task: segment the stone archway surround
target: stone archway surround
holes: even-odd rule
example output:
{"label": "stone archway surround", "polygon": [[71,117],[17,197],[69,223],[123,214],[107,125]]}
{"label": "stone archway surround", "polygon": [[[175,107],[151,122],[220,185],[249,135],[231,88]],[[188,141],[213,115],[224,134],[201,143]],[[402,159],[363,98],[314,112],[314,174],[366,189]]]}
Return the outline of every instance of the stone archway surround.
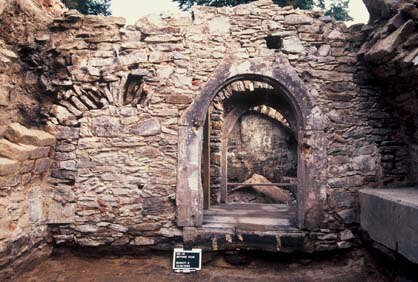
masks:
{"label": "stone archway surround", "polygon": [[203,193],[201,177],[201,152],[203,136],[203,129],[207,111],[214,97],[225,85],[244,78],[257,80],[266,82],[272,85],[286,97],[294,111],[298,123],[297,127],[298,151],[298,216],[297,220],[299,228],[311,229],[319,226],[323,218],[323,208],[326,198],[326,139],[324,129],[324,120],[320,111],[315,105],[314,100],[309,90],[283,55],[278,54],[276,60],[269,64],[259,60],[251,61],[237,62],[226,60],[220,65],[203,88],[200,94],[181,116],[179,123],[179,142],[176,201],[177,207],[177,222],[180,227],[197,227],[203,224]]}

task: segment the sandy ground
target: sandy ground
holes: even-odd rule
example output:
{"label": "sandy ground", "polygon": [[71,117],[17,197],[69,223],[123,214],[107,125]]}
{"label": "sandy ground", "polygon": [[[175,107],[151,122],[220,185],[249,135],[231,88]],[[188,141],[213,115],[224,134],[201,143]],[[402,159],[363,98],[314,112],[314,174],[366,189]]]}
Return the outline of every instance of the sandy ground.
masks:
{"label": "sandy ground", "polygon": [[232,282],[261,281],[266,282],[270,281],[293,282],[315,281],[319,282],[323,281],[342,282],[346,281],[365,282],[384,282],[393,280],[380,273],[364,254],[358,252],[343,255],[333,255],[325,259],[305,259],[301,256],[297,259],[286,259],[275,257],[269,257],[265,254],[259,254],[251,257],[251,261],[244,266],[234,266],[226,262],[224,256],[219,255],[204,264],[201,271],[190,274],[181,274],[173,273],[171,269],[171,259],[170,254],[156,254],[139,257],[85,257],[68,252],[63,254],[53,256],[37,266],[34,270],[25,273],[15,280],[19,282],[39,282],[43,281],[54,282],[111,282],[150,281],[154,282],[173,281],[203,281],[218,282],[225,281]]}

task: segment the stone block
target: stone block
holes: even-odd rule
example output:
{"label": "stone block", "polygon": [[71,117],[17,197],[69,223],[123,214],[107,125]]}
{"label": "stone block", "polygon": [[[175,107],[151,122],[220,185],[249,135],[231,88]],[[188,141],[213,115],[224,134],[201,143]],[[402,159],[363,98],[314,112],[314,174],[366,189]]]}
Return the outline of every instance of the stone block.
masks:
{"label": "stone block", "polygon": [[178,94],[171,94],[166,98],[166,102],[170,104],[185,104],[187,105],[191,103],[193,99],[190,97],[186,95]]}
{"label": "stone block", "polygon": [[344,241],[340,242],[337,242],[337,247],[340,249],[347,249],[352,247],[354,245],[350,242]]}
{"label": "stone block", "polygon": [[0,217],[0,240],[9,238],[10,234],[9,230],[10,220],[7,218],[2,217],[1,219]]}
{"label": "stone block", "polygon": [[59,105],[53,105],[50,110],[50,113],[57,118],[60,124],[65,125],[73,125],[77,124],[77,120],[75,116],[69,111],[64,107]]}
{"label": "stone block", "polygon": [[62,169],[71,171],[72,170],[76,171],[78,169],[76,168],[77,164],[75,160],[67,160],[65,161],[60,161],[59,163],[59,167]]}
{"label": "stone block", "polygon": [[140,223],[142,224],[137,224],[129,227],[129,232],[133,234],[137,234],[139,235],[143,233],[145,231],[153,231],[157,230],[161,228],[161,224],[159,223]]}
{"label": "stone block", "polygon": [[342,220],[345,224],[351,224],[358,220],[358,217],[354,211],[354,209],[344,209],[346,210],[342,210],[337,213],[338,215]]}
{"label": "stone block", "polygon": [[85,224],[83,225],[79,225],[74,228],[77,231],[83,233],[93,233],[98,231],[98,227],[95,225]]}
{"label": "stone block", "polygon": [[3,156],[11,159],[23,161],[29,159],[32,154],[33,154],[36,147],[30,145],[20,144],[16,144],[9,141],[5,139],[1,139],[0,142],[0,156]]}
{"label": "stone block", "polygon": [[0,106],[4,106],[7,107],[9,105],[10,101],[10,95],[11,87],[6,85],[2,85],[1,87],[0,85]]}
{"label": "stone block", "polygon": [[19,169],[20,166],[18,161],[17,163],[17,161],[6,158],[0,158],[0,176],[2,176],[16,173]]}
{"label": "stone block", "polygon": [[340,233],[340,240],[345,241],[347,241],[355,238],[355,237],[351,231],[347,229],[348,230],[345,230],[341,232]]}
{"label": "stone block", "polygon": [[51,160],[48,158],[43,158],[35,161],[35,165],[33,173],[36,174],[41,174],[47,171],[49,168],[51,164]]}
{"label": "stone block", "polygon": [[342,41],[346,39],[346,38],[345,34],[340,31],[335,29],[336,30],[332,30],[327,36],[328,39],[338,41],[338,40]]}
{"label": "stone block", "polygon": [[216,35],[226,35],[230,33],[230,26],[231,26],[230,22],[228,18],[218,16],[208,22],[209,34]]}
{"label": "stone block", "polygon": [[355,201],[354,197],[352,192],[343,190],[338,188],[336,189],[330,189],[328,203],[329,201],[329,205],[333,208],[336,208],[351,207]]}
{"label": "stone block", "polygon": [[285,16],[285,18],[284,23],[290,25],[297,25],[306,24],[310,24],[313,22],[313,18],[310,17],[306,15],[300,14],[293,14]]}
{"label": "stone block", "polygon": [[134,241],[134,243],[135,245],[144,246],[154,245],[155,244],[155,240],[153,238],[141,237],[136,237]]}
{"label": "stone block", "polygon": [[129,65],[147,62],[148,60],[148,56],[145,52],[139,51],[137,52],[133,52],[126,54],[121,55],[119,58],[119,60],[120,64],[125,65]]}
{"label": "stone block", "polygon": [[304,48],[299,38],[295,36],[290,36],[292,37],[287,37],[283,39],[283,45],[282,50],[287,53],[300,53],[304,52]]}
{"label": "stone block", "polygon": [[4,134],[6,139],[12,142],[43,147],[44,146],[50,146],[54,145],[55,141],[55,137],[48,133],[40,130],[28,129],[20,124],[18,123],[11,123],[7,128]]}
{"label": "stone block", "polygon": [[0,176],[0,188],[5,187],[12,187],[16,186],[21,182],[21,178],[20,175],[7,175],[5,176]]}
{"label": "stone block", "polygon": [[117,224],[111,224],[107,227],[114,231],[124,233],[128,231],[128,228],[124,226]]}
{"label": "stone block", "polygon": [[36,186],[32,187],[31,186],[31,190],[28,194],[28,219],[30,224],[32,225],[37,223],[41,220],[43,220],[43,209],[44,205],[42,196],[42,192],[41,187]]}
{"label": "stone block", "polygon": [[311,42],[319,42],[323,40],[323,35],[321,34],[302,33],[301,34],[300,32],[299,37],[300,39],[304,41]]}
{"label": "stone block", "polygon": [[80,135],[79,128],[71,127],[60,127],[57,135],[57,139],[60,140],[74,139],[78,139]]}
{"label": "stone block", "polygon": [[103,116],[105,117],[97,117],[93,118],[88,126],[91,132],[94,136],[105,137],[117,136],[121,133],[121,128],[120,119],[115,117],[109,117]]}
{"label": "stone block", "polygon": [[318,50],[318,55],[324,57],[328,56],[330,52],[331,48],[330,45],[326,44],[322,45],[321,45]]}
{"label": "stone block", "polygon": [[141,136],[149,136],[156,135],[161,133],[161,127],[159,121],[155,118],[151,118],[141,122],[134,126],[130,126],[129,133]]}
{"label": "stone block", "polygon": [[14,52],[11,50],[4,48],[0,48],[0,54],[6,57],[13,59],[17,59],[18,57],[15,52]]}
{"label": "stone block", "polygon": [[418,263],[418,189],[413,189],[400,188],[398,189],[365,189],[360,191],[361,227],[369,234],[372,239],[390,249],[399,253],[414,263]]}
{"label": "stone block", "polygon": [[26,160],[28,161],[23,161],[21,164],[20,169],[20,173],[22,174],[30,172],[33,169],[35,161],[33,160]]}
{"label": "stone block", "polygon": [[36,159],[48,157],[50,152],[50,147],[35,147],[32,152],[30,156],[30,159]]}
{"label": "stone block", "polygon": [[21,179],[21,184],[23,185],[27,184],[31,181],[32,177],[32,174],[30,173],[24,173],[26,174],[22,174]]}
{"label": "stone block", "polygon": [[145,42],[150,43],[160,43],[175,42],[179,42],[183,40],[184,39],[180,36],[178,36],[170,34],[164,34],[160,35],[155,35],[147,36],[144,40]]}
{"label": "stone block", "polygon": [[149,62],[154,63],[159,63],[172,61],[173,56],[170,54],[166,52],[162,52],[154,51],[149,56]]}
{"label": "stone block", "polygon": [[75,171],[71,171],[60,169],[52,169],[51,174],[51,176],[56,178],[69,180],[74,181],[76,178],[77,172]]}
{"label": "stone block", "polygon": [[313,24],[309,25],[302,25],[298,27],[298,32],[305,33],[309,33],[314,34],[321,33],[321,25],[319,24]]}

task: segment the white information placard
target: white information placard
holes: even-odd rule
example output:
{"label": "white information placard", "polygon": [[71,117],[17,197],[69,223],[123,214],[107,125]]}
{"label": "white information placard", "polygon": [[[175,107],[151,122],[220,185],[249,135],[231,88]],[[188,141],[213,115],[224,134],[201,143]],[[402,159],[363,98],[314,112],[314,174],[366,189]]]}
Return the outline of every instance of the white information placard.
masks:
{"label": "white information placard", "polygon": [[185,250],[182,248],[176,248],[174,249],[173,258],[173,271],[176,272],[191,272],[201,270],[202,252],[202,250],[200,249]]}

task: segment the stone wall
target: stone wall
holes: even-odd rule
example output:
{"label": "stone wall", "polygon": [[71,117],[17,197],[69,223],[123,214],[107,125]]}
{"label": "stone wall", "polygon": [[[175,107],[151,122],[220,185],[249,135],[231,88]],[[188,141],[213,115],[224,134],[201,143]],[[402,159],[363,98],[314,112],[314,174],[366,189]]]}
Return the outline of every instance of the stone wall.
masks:
{"label": "stone wall", "polygon": [[219,65],[228,60],[236,66],[249,60],[258,60],[272,63],[280,53],[287,59],[310,90],[316,111],[324,115],[326,122],[326,144],[314,144],[326,150],[328,157],[321,165],[327,168],[320,176],[328,181],[319,193],[326,203],[323,212],[324,221],[317,222],[318,230],[309,234],[318,250],[350,247],[352,238],[350,228],[355,232],[358,219],[358,189],[365,187],[405,181],[408,168],[404,158],[406,151],[394,112],[380,96],[380,89],[371,85],[366,70],[357,60],[357,52],[364,39],[360,26],[347,27],[315,11],[298,11],[276,6],[266,0],[231,8],[194,8],[193,12],[174,15],[151,16],[140,19],[135,27],[125,26],[121,18],[82,16],[71,10],[50,25],[50,40],[42,55],[45,61],[43,82],[54,94],[54,107],[45,110],[49,130],[57,136],[58,142],[53,174],[56,191],[61,191],[54,198],[68,210],[68,219],[55,221],[52,235],[56,243],[87,245],[154,245],[165,238],[181,235],[175,224],[175,210],[177,157],[178,117],[197,95]]}
{"label": "stone wall", "polygon": [[[172,121],[150,116],[147,112],[132,106],[117,107],[109,106],[105,108],[86,112],[78,122],[77,139],[70,140],[67,136],[58,136],[58,144],[52,175],[58,178],[56,185],[59,195],[57,199],[66,209],[65,216],[62,215],[62,207],[57,209],[58,215],[49,218],[51,224],[64,225],[54,237],[57,243],[63,242],[88,246],[95,246],[107,243],[116,246],[131,244],[136,246],[151,245],[159,245],[173,237],[178,236],[181,232],[172,224],[175,220],[174,193],[176,170],[176,132],[171,129]],[[68,143],[73,141],[74,145]]]}
{"label": "stone wall", "polygon": [[0,278],[15,274],[32,261],[50,252],[46,242],[47,232],[46,218],[47,214],[47,208],[51,191],[47,182],[51,161],[54,151],[55,138],[46,132],[27,129],[16,122],[8,126],[5,132],[5,138],[0,139],[0,259]]}
{"label": "stone wall", "polygon": [[[393,107],[396,112],[396,117],[399,121],[401,135],[400,140],[409,145],[407,151],[404,155],[392,156],[392,159],[401,158],[408,158],[409,162],[409,181],[412,185],[417,183],[418,143],[417,129],[418,121],[418,105],[417,94],[418,84],[416,78],[418,74],[418,1],[391,1],[391,3],[386,3],[383,1],[376,1],[376,3],[369,3],[369,10],[375,20],[369,23],[364,29],[368,35],[368,40],[362,47],[359,53],[370,71],[375,76],[375,84],[383,85],[384,93],[384,99]],[[387,158],[391,157],[390,153]]]}
{"label": "stone wall", "polygon": [[2,0],[0,3],[0,56],[0,135],[11,122],[18,122],[30,127],[38,127],[42,126],[42,119],[41,112],[42,104],[48,103],[48,91],[42,87],[42,83],[39,83],[39,74],[42,67],[40,65],[39,51],[48,38],[47,27],[54,17],[60,15],[63,9],[63,4],[57,0]]}
{"label": "stone wall", "polygon": [[[277,7],[268,0],[264,0],[231,8],[195,7],[192,13],[154,15],[140,19],[135,27],[125,25],[123,18],[84,16],[70,10],[58,17],[63,8],[55,2],[39,1],[33,6],[31,1],[19,1],[19,5],[6,6],[0,21],[2,27],[15,26],[15,29],[2,28],[1,58],[0,66],[3,71],[0,100],[0,132],[12,122],[18,121],[25,125],[44,125],[57,139],[49,183],[53,186],[51,197],[38,196],[48,190],[37,176],[22,188],[3,189],[0,208],[17,205],[8,193],[24,190],[19,199],[42,206],[43,201],[31,201],[32,197],[48,198],[48,212],[27,225],[22,222],[23,233],[34,242],[43,242],[42,236],[32,236],[28,230],[45,230],[44,223],[48,223],[54,243],[85,246],[164,246],[170,246],[182,236],[181,229],[177,228],[175,211],[179,118],[184,111],[197,97],[218,66],[228,63],[235,66],[246,66],[249,60],[263,62],[267,67],[280,58],[288,62],[309,89],[309,99],[313,101],[315,114],[324,120],[326,138],[320,142],[308,130],[303,139],[309,141],[304,150],[318,146],[328,156],[316,165],[324,169],[317,176],[318,181],[325,181],[317,193],[324,204],[321,217],[313,228],[308,230],[307,249],[324,250],[351,247],[358,225],[358,190],[365,187],[403,184],[412,177],[415,158],[408,151],[415,151],[415,106],[410,102],[416,88],[397,90],[396,105],[384,98],[383,91],[356,55],[365,40],[373,44],[405,25],[397,34],[412,30],[413,7],[405,8],[399,17],[385,24],[377,23],[373,34],[370,27],[353,26],[349,28],[315,11],[303,11]],[[18,244],[13,250],[9,224],[7,236],[0,240],[8,254],[19,252]],[[366,53],[371,47],[363,47],[361,51],[368,66],[377,74],[383,73]],[[402,38],[406,40],[399,50],[415,50],[414,40]],[[14,10],[17,6],[22,16],[18,24],[12,25]],[[24,213],[26,204],[19,203],[15,218]],[[12,160],[5,160],[5,169],[17,164]],[[397,56],[396,66],[403,66],[402,56]],[[20,246],[37,246],[38,243],[24,243]],[[47,11],[38,17],[34,16],[38,10]]]}
{"label": "stone wall", "polygon": [[39,65],[40,61],[37,53],[45,41],[45,37],[40,37],[38,32],[46,31],[48,23],[52,21],[53,17],[59,15],[64,7],[61,2],[54,0],[1,0],[0,5],[0,139],[0,280],[9,281],[13,275],[25,270],[27,266],[33,265],[39,258],[47,256],[52,251],[47,242],[48,234],[46,222],[50,190],[48,182],[50,159],[53,155],[55,138],[51,135],[43,131],[27,128],[41,128],[43,123],[41,113],[42,104],[48,104],[49,100],[46,93],[38,83]]}
{"label": "stone wall", "polygon": [[297,142],[288,128],[268,117],[261,115],[256,112],[249,112],[241,117],[231,133],[229,138],[228,163],[228,180],[231,182],[244,182],[255,173],[265,176],[272,182],[280,183],[284,181],[283,177],[296,177],[297,165]]}

